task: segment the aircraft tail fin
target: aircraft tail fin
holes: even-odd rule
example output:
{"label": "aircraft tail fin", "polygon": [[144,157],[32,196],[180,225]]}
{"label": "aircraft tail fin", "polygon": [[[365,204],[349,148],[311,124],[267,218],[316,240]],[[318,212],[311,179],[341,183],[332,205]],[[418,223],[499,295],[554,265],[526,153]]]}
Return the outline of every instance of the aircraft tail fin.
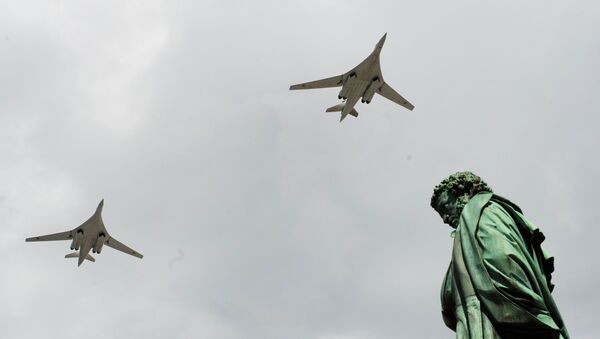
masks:
{"label": "aircraft tail fin", "polygon": [[[79,253],[77,252],[72,252],[74,253],[70,253],[66,255],[65,254],[65,258],[77,258],[79,257]],[[92,262],[95,262],[95,258],[88,254],[85,259],[86,259]]]}
{"label": "aircraft tail fin", "polygon": [[345,114],[344,113],[343,111],[345,106],[345,103],[341,103],[341,104],[336,105],[326,109],[326,112],[343,112],[340,119],[340,122],[349,114],[355,117],[358,117],[358,112],[354,108],[349,112]]}

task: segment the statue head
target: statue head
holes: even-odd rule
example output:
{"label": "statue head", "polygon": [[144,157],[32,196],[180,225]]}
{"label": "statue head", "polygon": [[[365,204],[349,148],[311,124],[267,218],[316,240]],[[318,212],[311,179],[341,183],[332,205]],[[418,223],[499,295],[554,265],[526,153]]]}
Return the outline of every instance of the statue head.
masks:
{"label": "statue head", "polygon": [[442,218],[444,223],[448,224],[455,229],[458,226],[461,214],[464,207],[472,197],[481,192],[492,192],[491,188],[478,176],[468,171],[466,172],[459,172],[451,175],[435,187],[431,200],[431,206],[439,213]]}

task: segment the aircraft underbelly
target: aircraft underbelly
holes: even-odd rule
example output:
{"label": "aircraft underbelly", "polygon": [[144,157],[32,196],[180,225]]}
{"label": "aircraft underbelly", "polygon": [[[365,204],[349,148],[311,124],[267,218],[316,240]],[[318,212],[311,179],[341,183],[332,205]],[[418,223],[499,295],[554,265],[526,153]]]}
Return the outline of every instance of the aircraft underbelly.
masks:
{"label": "aircraft underbelly", "polygon": [[85,239],[80,249],[79,253],[78,266],[83,262],[88,255],[91,249],[92,245],[89,239]]}
{"label": "aircraft underbelly", "polygon": [[348,87],[347,93],[348,93],[347,97],[350,98],[356,96],[361,97],[364,92],[368,86],[369,82],[367,81],[360,80],[356,79],[357,80],[352,80],[348,82],[346,86]]}
{"label": "aircraft underbelly", "polygon": [[360,81],[369,82],[373,76],[372,73],[373,72],[361,72],[358,77],[358,81]]}
{"label": "aircraft underbelly", "polygon": [[357,77],[359,80],[366,81],[370,81],[373,77],[377,75],[379,67],[378,64],[379,64],[378,60],[371,60],[368,64],[364,65],[364,67],[357,72]]}
{"label": "aircraft underbelly", "polygon": [[342,115],[345,115],[349,113],[353,109],[355,105],[358,101],[361,96],[362,92],[360,87],[357,86],[352,88],[348,97],[348,98],[345,103],[344,107],[342,111]]}

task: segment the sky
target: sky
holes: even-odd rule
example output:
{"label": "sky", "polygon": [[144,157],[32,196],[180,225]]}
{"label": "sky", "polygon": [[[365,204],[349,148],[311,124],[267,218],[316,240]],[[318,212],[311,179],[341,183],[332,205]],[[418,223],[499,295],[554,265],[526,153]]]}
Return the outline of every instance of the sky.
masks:
{"label": "sky", "polygon": [[[441,320],[439,292],[451,252],[450,230],[428,204],[434,186],[453,172],[469,170],[478,174],[499,194],[515,202],[546,235],[545,248],[556,256],[554,297],[573,338],[592,339],[600,332],[597,318],[599,267],[599,161],[600,5],[595,1],[356,1],[352,0],[292,1],[4,1],[0,5],[0,338],[84,338],[339,339],[454,338]],[[323,111],[338,102],[336,89],[289,91],[289,85],[342,74],[363,60],[386,31],[388,35],[380,59],[385,80],[416,107],[411,112],[381,97],[355,107],[361,115],[339,122],[339,114]],[[111,235],[145,255],[142,260],[108,249],[78,268],[75,260],[62,258],[69,251],[67,242],[24,243],[26,237],[70,230],[85,221],[104,197],[103,219]]]}

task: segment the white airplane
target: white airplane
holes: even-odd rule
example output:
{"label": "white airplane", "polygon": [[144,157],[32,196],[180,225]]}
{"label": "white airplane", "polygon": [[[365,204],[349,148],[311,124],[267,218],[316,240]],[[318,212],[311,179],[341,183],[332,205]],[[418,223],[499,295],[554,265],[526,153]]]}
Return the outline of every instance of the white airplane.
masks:
{"label": "white airplane", "polygon": [[340,122],[349,114],[357,118],[358,113],[354,108],[355,105],[362,96],[361,102],[369,104],[375,93],[379,94],[396,103],[412,111],[414,106],[405,99],[384,81],[380,67],[380,54],[386,38],[387,32],[376,45],[373,51],[365,60],[348,72],[337,76],[305,83],[290,86],[290,90],[336,87],[342,86],[337,99],[344,99],[342,103],[334,106],[327,109],[326,112],[341,112],[341,117]]}
{"label": "white airplane", "polygon": [[86,259],[95,263],[95,259],[89,254],[90,250],[99,254],[104,244],[115,249],[139,258],[143,258],[143,255],[133,250],[109,235],[105,227],[101,216],[104,200],[102,199],[93,215],[89,219],[79,226],[72,230],[64,232],[34,237],[27,238],[25,242],[66,240],[72,240],[70,247],[71,250],[78,250],[80,251],[67,254],[64,258],[78,258],[78,267]]}

